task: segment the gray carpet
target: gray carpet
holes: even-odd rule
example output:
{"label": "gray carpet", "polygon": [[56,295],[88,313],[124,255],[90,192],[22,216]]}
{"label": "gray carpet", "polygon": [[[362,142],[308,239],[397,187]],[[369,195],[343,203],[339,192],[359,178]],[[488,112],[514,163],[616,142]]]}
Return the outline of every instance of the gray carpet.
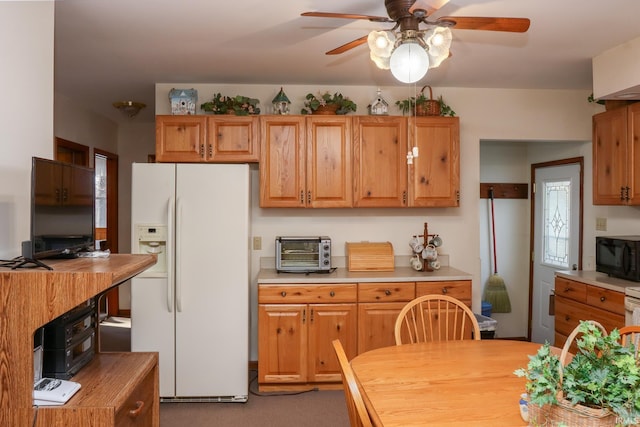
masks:
{"label": "gray carpet", "polygon": [[349,421],[343,391],[315,391],[297,395],[283,396],[262,396],[250,395],[247,403],[162,403],[160,407],[160,427],[187,427],[213,426],[248,427],[349,427]]}
{"label": "gray carpet", "polygon": [[[208,427],[213,426],[234,427],[349,427],[349,421],[343,391],[315,391],[297,394],[259,393],[255,382],[256,372],[251,372],[250,395],[247,403],[200,403],[168,402],[160,404],[160,427]],[[130,351],[130,318],[110,317],[101,322],[99,330],[100,351]]]}

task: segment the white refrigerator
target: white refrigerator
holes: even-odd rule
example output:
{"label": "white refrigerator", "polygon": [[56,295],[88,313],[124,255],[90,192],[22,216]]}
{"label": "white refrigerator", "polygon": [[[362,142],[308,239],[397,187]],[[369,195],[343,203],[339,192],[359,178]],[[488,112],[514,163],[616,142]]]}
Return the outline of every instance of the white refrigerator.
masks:
{"label": "white refrigerator", "polygon": [[160,397],[164,400],[246,402],[248,397],[249,321],[249,294],[250,178],[248,164],[198,164],[134,163],[132,167],[132,253],[157,253],[159,263],[131,280],[131,351],[159,351]]}

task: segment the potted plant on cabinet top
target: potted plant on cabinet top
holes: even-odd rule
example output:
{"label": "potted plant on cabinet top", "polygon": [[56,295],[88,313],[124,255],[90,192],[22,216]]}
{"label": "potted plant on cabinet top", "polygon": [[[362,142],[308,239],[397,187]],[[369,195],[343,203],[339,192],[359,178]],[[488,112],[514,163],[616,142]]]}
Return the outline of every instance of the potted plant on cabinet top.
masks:
{"label": "potted plant on cabinet top", "polygon": [[260,100],[240,95],[233,97],[224,96],[220,93],[216,93],[211,101],[201,104],[201,109],[206,112],[211,112],[214,114],[233,114],[241,116],[246,115],[255,115],[260,114],[260,108],[256,106]]}
{"label": "potted plant on cabinet top", "polygon": [[[434,101],[428,98],[421,92],[417,97],[412,97],[397,101],[395,103],[398,108],[402,111],[403,115],[409,114],[410,115],[415,111],[417,116],[445,116],[454,117],[456,114],[449,105],[444,102],[442,96],[438,96],[438,100]],[[437,102],[439,105],[439,110],[437,114],[428,112],[426,108],[427,104]],[[431,108],[431,111],[436,111],[437,109]]]}
{"label": "potted plant on cabinet top", "polygon": [[301,114],[334,114],[343,115],[349,112],[355,112],[357,108],[357,105],[347,97],[344,96],[340,93],[334,93],[333,95],[328,92],[324,92],[316,95],[309,93],[305,96],[304,106],[301,111]]}
{"label": "potted plant on cabinet top", "polygon": [[[635,347],[633,343],[627,346],[621,346],[619,330],[615,329],[608,335],[599,323],[591,321],[581,321],[567,340],[560,357],[552,352],[548,343],[544,344],[534,356],[529,356],[530,360],[526,369],[522,368],[515,371],[515,375],[527,378],[526,389],[528,395],[529,419],[530,425],[628,426],[640,423],[640,363],[635,357]],[[579,334],[583,334],[577,341],[578,352],[565,367],[565,362],[571,342]]]}

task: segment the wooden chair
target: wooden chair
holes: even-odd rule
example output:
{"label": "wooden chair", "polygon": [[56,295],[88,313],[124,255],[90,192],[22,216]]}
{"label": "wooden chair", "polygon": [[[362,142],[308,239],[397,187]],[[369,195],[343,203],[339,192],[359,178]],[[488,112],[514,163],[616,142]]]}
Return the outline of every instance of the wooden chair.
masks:
{"label": "wooden chair", "polygon": [[363,400],[354,375],[343,347],[339,339],[332,341],[333,346],[340,365],[342,376],[344,391],[351,427],[373,427]]}
{"label": "wooden chair", "polygon": [[444,341],[470,339],[480,340],[481,338],[478,322],[474,314],[464,303],[450,296],[433,294],[419,297],[409,302],[400,312],[395,322],[395,337],[396,345],[400,345],[410,343],[436,341]]}
{"label": "wooden chair", "polygon": [[631,326],[626,326],[619,329],[621,340],[622,346],[627,345],[628,342],[635,344],[635,355],[636,359],[638,358],[640,343],[640,325],[633,325]]}

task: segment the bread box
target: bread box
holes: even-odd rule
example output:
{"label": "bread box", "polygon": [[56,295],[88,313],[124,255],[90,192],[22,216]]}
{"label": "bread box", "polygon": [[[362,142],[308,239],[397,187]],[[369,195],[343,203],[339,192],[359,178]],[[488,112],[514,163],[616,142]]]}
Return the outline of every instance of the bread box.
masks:
{"label": "bread box", "polygon": [[346,242],[346,254],[348,271],[394,271],[394,253],[392,244],[389,242]]}

